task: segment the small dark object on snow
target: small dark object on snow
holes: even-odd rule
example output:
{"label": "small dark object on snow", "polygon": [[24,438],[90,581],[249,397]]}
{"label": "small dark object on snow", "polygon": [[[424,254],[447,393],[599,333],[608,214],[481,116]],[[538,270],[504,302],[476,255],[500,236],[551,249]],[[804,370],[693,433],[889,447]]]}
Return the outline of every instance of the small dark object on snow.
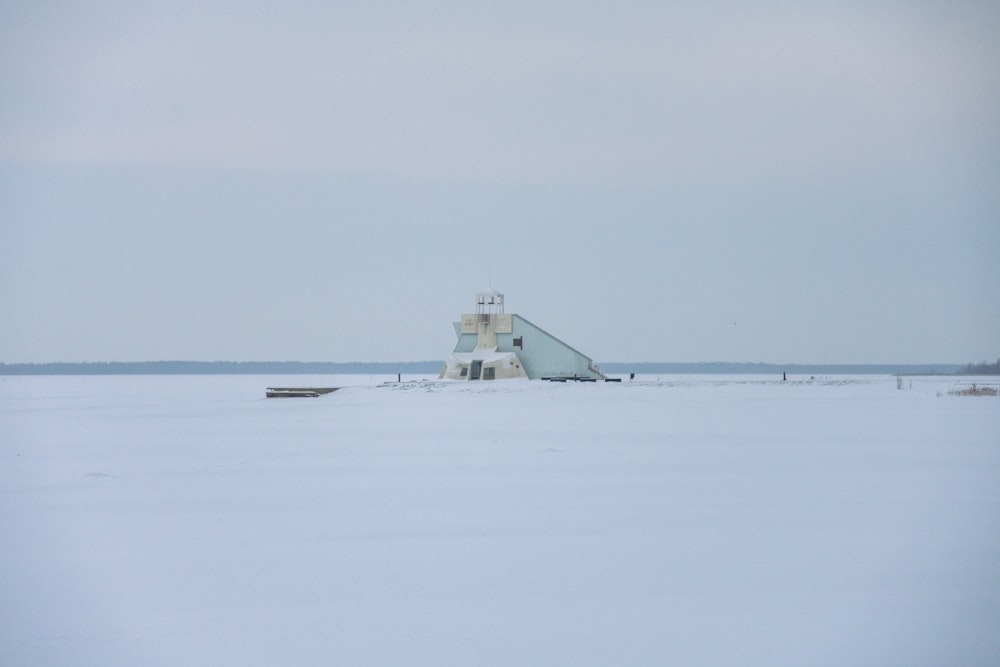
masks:
{"label": "small dark object on snow", "polygon": [[327,394],[337,390],[337,387],[319,388],[296,388],[278,387],[270,388],[266,388],[266,398],[312,397],[317,397],[323,394]]}

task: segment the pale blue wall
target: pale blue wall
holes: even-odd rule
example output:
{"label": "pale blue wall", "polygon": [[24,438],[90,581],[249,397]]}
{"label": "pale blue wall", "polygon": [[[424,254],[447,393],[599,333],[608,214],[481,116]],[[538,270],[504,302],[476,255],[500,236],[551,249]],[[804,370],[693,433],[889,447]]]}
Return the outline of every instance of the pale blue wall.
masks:
{"label": "pale blue wall", "polygon": [[463,353],[471,352],[475,349],[477,340],[476,334],[461,334],[461,322],[455,322],[454,325],[455,331],[458,338],[454,352]]}

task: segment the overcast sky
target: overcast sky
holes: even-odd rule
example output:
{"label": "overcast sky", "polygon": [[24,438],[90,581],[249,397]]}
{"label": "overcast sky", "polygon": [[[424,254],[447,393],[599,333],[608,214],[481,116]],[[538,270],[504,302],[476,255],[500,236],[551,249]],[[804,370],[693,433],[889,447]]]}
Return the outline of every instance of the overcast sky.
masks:
{"label": "overcast sky", "polygon": [[507,296],[507,311],[519,313],[599,361],[760,361],[780,363],[914,363],[995,360],[1000,350],[1000,4],[988,2],[685,3],[503,2],[88,3],[4,2],[0,10],[0,361],[267,360],[388,361],[443,359],[455,345],[452,323],[490,282]]}

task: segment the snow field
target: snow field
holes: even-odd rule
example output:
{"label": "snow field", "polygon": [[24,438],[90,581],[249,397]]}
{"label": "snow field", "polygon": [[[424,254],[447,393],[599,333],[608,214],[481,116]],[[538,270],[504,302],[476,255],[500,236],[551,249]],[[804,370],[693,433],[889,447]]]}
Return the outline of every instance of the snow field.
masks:
{"label": "snow field", "polygon": [[[0,665],[214,665],[333,664],[356,665],[989,665],[1000,659],[1000,399],[950,396],[947,390],[972,383],[964,378],[905,378],[901,391],[894,377],[774,378],[734,376],[645,376],[618,384],[384,382],[388,377],[123,376],[119,377],[6,377],[0,388]],[[345,386],[321,398],[264,400],[265,386]]]}

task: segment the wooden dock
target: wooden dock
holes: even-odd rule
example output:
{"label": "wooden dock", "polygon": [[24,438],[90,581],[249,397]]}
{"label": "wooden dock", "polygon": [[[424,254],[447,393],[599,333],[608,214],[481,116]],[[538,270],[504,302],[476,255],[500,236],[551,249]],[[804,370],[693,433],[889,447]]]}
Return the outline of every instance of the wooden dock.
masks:
{"label": "wooden dock", "polygon": [[289,387],[270,387],[266,389],[266,398],[273,398],[315,397],[333,392],[339,389],[338,387],[322,387],[318,388],[314,387],[297,388]]}

